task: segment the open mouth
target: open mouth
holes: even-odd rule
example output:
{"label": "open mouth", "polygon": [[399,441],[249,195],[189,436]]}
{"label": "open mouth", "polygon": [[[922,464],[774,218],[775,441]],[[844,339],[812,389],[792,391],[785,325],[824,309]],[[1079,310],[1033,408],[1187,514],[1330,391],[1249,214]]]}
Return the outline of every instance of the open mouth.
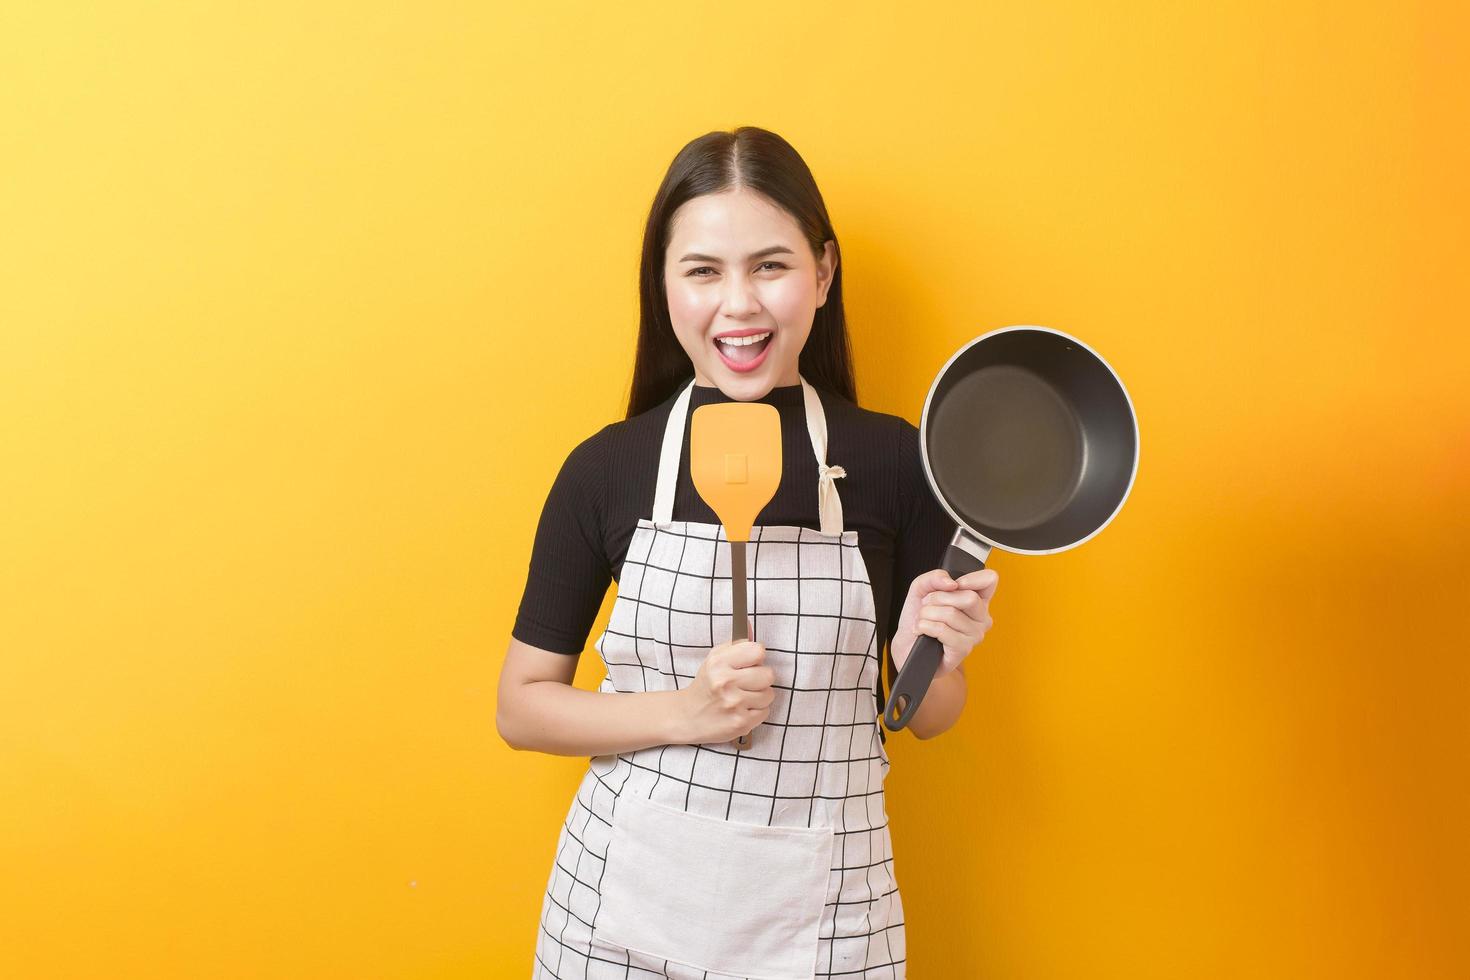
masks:
{"label": "open mouth", "polygon": [[750,371],[759,366],[762,362],[769,347],[773,333],[769,332],[763,335],[754,335],[750,337],[719,339],[713,341],[715,348],[727,366],[737,371]]}

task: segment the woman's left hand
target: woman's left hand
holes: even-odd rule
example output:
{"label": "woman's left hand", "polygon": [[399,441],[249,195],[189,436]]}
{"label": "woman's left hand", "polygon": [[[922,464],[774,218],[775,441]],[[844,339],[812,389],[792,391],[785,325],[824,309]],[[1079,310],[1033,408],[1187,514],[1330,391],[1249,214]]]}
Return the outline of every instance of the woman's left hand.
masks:
{"label": "woman's left hand", "polygon": [[944,569],[934,569],[917,577],[909,589],[891,646],[895,664],[901,669],[919,635],[934,636],[944,647],[942,661],[936,669],[935,679],[956,669],[981,640],[993,624],[987,607],[998,585],[998,572],[993,569],[981,569],[954,580]]}

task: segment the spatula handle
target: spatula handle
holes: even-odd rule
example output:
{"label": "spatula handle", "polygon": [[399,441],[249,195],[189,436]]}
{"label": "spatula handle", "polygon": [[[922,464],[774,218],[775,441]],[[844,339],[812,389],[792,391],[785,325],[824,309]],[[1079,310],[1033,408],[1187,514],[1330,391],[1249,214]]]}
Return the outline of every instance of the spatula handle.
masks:
{"label": "spatula handle", "polygon": [[[747,594],[745,541],[732,541],[730,543],[731,563],[732,602],[732,641],[748,639],[749,635],[747,612]],[[738,750],[749,749],[753,742],[753,730],[739,737],[731,743]]]}
{"label": "spatula handle", "polygon": [[743,640],[749,638],[747,610],[747,594],[745,541],[730,541],[731,561],[732,607],[732,640]]}

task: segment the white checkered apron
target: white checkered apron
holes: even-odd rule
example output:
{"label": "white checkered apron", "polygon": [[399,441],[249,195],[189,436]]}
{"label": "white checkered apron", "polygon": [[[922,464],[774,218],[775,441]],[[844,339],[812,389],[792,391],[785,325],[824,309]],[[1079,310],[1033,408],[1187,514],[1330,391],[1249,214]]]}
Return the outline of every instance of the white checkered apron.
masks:
{"label": "white checkered apron", "polygon": [[[831,828],[830,872],[816,936],[814,977],[901,978],[905,975],[905,933],[882,786],[890,764],[877,728],[882,711],[874,692],[879,668],[874,595],[855,531],[842,529],[840,503],[831,479],[844,473],[825,464],[826,429],[820,399],[802,378],[808,426],[822,477],[819,493],[822,531],[790,526],[754,526],[747,549],[750,638],[763,644],[775,678],[769,718],[754,729],[751,748],[739,751],[732,743],[662,745],[590,760],[560,831],[540,918],[532,977],[584,980],[662,976],[682,980],[755,980],[618,946],[599,935],[603,878],[618,802],[626,792],[684,813],[768,828]],[[689,395],[687,386],[674,405],[667,427],[652,520],[640,518],[628,549],[608,627],[594,643],[608,669],[601,692],[671,691],[688,686],[711,649],[731,638],[730,548],[721,525],[669,520]]]}

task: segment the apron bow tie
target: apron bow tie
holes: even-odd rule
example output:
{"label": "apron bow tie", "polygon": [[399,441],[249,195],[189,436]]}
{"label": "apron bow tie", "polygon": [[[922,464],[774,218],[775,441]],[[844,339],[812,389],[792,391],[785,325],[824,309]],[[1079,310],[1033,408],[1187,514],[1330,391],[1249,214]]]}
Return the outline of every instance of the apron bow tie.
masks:
{"label": "apron bow tie", "polygon": [[838,534],[843,525],[843,521],[840,497],[835,491],[834,480],[846,476],[845,470],[839,465],[819,464],[819,511],[822,534]]}

